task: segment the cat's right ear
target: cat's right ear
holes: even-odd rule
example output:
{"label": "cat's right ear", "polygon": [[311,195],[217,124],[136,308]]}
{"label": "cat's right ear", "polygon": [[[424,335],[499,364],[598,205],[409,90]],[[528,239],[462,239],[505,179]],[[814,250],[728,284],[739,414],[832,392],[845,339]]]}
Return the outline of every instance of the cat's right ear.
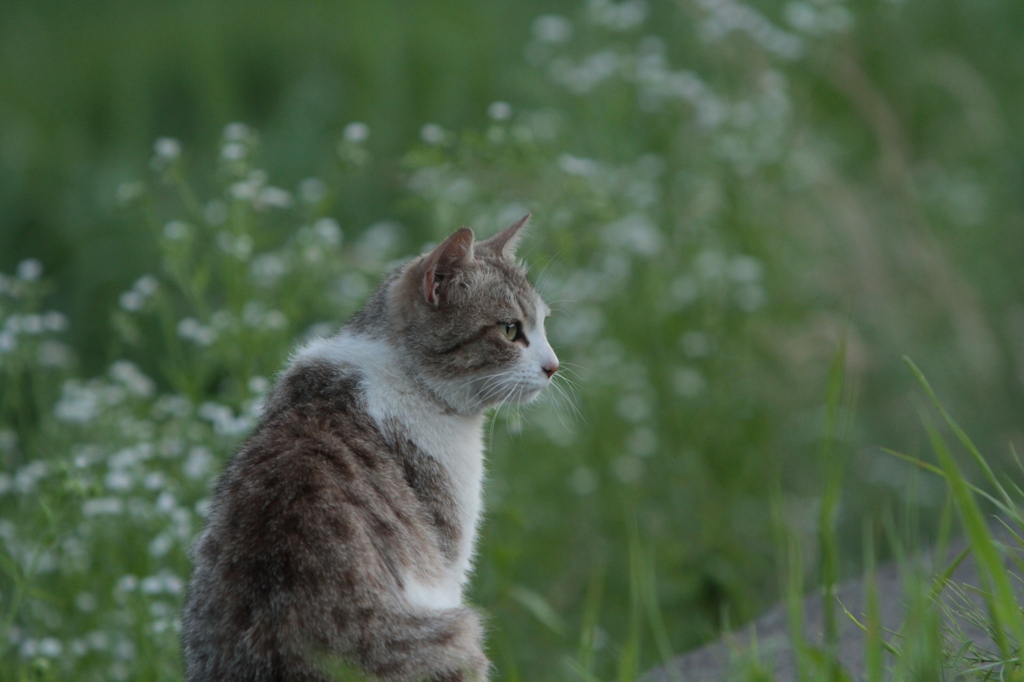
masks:
{"label": "cat's right ear", "polygon": [[422,262],[419,268],[420,283],[423,300],[429,305],[436,308],[439,304],[438,290],[441,281],[469,263],[473,261],[473,252],[474,234],[470,228],[464,227],[455,232],[433,250]]}

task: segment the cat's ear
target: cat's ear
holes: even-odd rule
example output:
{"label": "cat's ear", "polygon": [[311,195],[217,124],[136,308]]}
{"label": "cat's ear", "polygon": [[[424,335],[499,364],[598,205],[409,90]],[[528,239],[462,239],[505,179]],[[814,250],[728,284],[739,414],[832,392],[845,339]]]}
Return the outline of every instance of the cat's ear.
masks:
{"label": "cat's ear", "polygon": [[425,302],[434,307],[439,306],[438,291],[440,282],[446,277],[473,261],[473,252],[474,234],[470,228],[464,227],[455,232],[428,254],[421,264],[419,271],[422,296]]}
{"label": "cat's ear", "polygon": [[477,248],[483,250],[488,250],[497,255],[506,259],[511,260],[515,257],[515,251],[522,229],[533,215],[529,213],[499,233],[480,243]]}

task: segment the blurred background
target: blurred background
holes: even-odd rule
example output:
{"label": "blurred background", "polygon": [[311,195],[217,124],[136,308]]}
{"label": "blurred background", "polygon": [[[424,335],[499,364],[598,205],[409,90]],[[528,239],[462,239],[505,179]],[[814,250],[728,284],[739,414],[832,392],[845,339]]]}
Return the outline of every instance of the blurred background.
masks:
{"label": "blurred background", "polygon": [[[335,328],[360,305],[387,267],[465,224],[486,236],[531,210],[534,216],[522,254],[554,309],[549,332],[571,380],[533,409],[502,411],[493,418],[487,506],[472,597],[490,616],[489,651],[501,680],[581,679],[581,667],[604,679],[659,662],[659,640],[682,652],[755,615],[779,598],[778,527],[800,539],[809,587],[816,579],[828,370],[840,352],[847,377],[838,441],[844,495],[837,515],[844,575],[858,574],[865,528],[874,528],[881,556],[893,527],[927,540],[940,520],[946,488],[882,451],[883,446],[927,458],[914,382],[900,358],[914,358],[951,412],[994,463],[1004,467],[1024,445],[1024,147],[1024,5],[1014,0],[747,0],[331,2],[276,3],[265,0],[6,0],[0,4],[0,542],[0,679],[182,679],[175,630],[191,540],[201,527],[210,482],[258,415],[260,397],[298,339]],[[664,624],[643,613],[650,594]]]}

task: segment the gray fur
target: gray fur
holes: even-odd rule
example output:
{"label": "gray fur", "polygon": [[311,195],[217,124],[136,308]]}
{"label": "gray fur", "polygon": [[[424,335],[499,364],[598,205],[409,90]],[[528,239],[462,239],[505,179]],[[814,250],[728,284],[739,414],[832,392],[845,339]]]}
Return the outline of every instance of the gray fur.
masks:
{"label": "gray fur", "polygon": [[[226,467],[214,489],[208,525],[194,548],[194,564],[183,620],[182,639],[188,682],[319,682],[330,679],[324,667],[338,658],[385,682],[487,680],[489,665],[482,648],[483,630],[478,613],[461,603],[461,588],[471,557],[478,515],[482,454],[478,432],[484,410],[504,400],[532,399],[558,366],[542,331],[543,306],[511,252],[523,221],[491,239],[474,245],[472,231],[460,230],[430,253],[410,261],[390,275],[337,336],[300,350],[270,393],[259,425]],[[513,343],[502,334],[502,322],[518,320],[532,332]]]}

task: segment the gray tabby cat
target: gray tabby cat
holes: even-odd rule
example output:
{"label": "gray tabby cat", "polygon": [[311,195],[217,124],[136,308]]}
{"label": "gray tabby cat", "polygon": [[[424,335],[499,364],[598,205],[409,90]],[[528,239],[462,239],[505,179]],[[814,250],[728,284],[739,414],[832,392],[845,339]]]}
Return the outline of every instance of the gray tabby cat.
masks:
{"label": "gray tabby cat", "polygon": [[311,342],[296,353],[268,397],[260,423],[227,466],[216,485],[206,528],[196,545],[181,634],[188,682],[309,682],[327,680],[323,661],[343,660],[386,682],[487,680],[489,664],[482,650],[482,629],[478,613],[462,604],[462,592],[470,573],[481,506],[484,412],[503,401],[527,402],[537,396],[558,369],[558,361],[545,336],[544,320],[550,313],[514,258],[515,243],[529,215],[493,237],[475,245],[472,230],[461,228],[432,251],[397,268],[336,336]]}

